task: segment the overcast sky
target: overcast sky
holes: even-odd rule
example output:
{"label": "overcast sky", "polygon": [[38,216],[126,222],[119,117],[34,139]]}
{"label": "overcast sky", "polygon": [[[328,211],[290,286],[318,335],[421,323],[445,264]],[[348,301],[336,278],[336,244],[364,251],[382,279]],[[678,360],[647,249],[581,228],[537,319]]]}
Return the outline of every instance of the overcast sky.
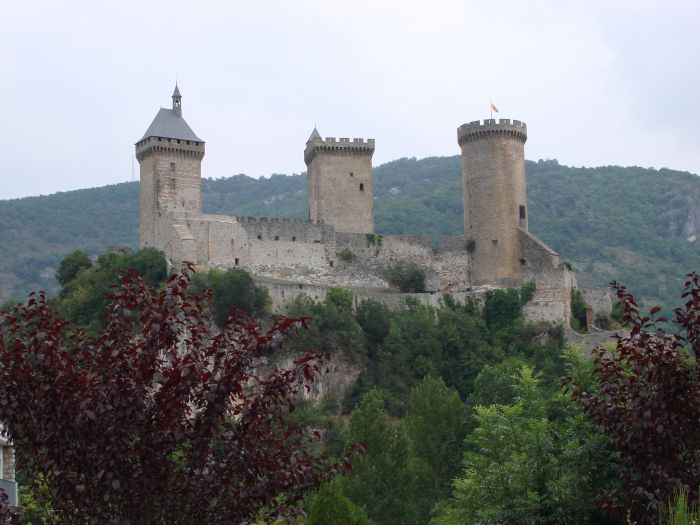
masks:
{"label": "overcast sky", "polygon": [[563,164],[593,166],[613,164],[676,169],[700,173],[700,2],[692,0],[635,1],[361,1],[166,1],[50,1],[4,2],[0,22],[0,151],[2,158],[0,199],[97,186],[131,180],[134,146],[161,107],[169,107],[176,76],[183,96],[183,117],[207,144],[202,176],[217,178],[243,173],[254,177],[304,172],[303,147],[315,123],[323,136],[376,138],[375,166],[402,157],[457,155],[456,129],[461,123],[489,117],[489,99],[500,108],[500,117],[520,119],[528,123],[527,159],[556,158]]}

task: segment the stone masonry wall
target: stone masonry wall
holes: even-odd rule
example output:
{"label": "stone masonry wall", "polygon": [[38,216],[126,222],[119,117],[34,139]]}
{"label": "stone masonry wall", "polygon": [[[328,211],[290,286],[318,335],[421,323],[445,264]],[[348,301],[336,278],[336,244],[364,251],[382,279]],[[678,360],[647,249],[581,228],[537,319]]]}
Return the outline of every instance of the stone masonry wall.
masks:
{"label": "stone masonry wall", "polygon": [[570,304],[571,290],[577,286],[574,274],[561,264],[558,254],[552,250],[533,235],[523,229],[518,230],[519,235],[521,264],[523,271],[523,282],[535,281],[536,289],[533,299],[524,307],[524,316],[527,322],[546,322],[554,324],[564,323],[568,324],[570,317]]}
{"label": "stone masonry wall", "polygon": [[595,314],[600,314],[609,315],[612,311],[612,296],[609,289],[600,287],[578,287],[578,289],[581,293],[587,305],[590,306]]}
{"label": "stone masonry wall", "polygon": [[[407,298],[411,298],[426,306],[439,307],[444,296],[448,294],[459,302],[472,301],[482,306],[487,288],[470,291],[450,292],[400,293],[375,289],[353,289],[354,303],[355,308],[364,299],[372,299],[384,303],[392,308],[396,308],[404,304]],[[254,276],[256,283],[263,286],[268,290],[272,303],[273,311],[277,313],[284,313],[286,305],[301,295],[305,295],[316,301],[323,301],[331,286],[316,284],[309,284],[281,281],[258,276]]]}
{"label": "stone masonry wall", "polygon": [[467,288],[469,281],[469,255],[466,248],[466,241],[463,236],[442,237],[434,250],[430,236],[415,236],[393,235],[381,236],[381,244],[379,244],[379,236],[373,236],[373,242],[368,242],[368,236],[363,234],[336,233],[337,250],[339,254],[346,250],[352,252],[354,258],[350,263],[345,265],[349,271],[353,269],[384,276],[388,268],[400,262],[415,264],[427,271],[427,289],[433,291],[454,288]]}
{"label": "stone masonry wall", "polygon": [[15,481],[15,472],[14,467],[15,459],[14,448],[10,446],[0,446],[0,451],[3,455],[3,471],[0,476],[0,478],[4,479],[8,481]]}

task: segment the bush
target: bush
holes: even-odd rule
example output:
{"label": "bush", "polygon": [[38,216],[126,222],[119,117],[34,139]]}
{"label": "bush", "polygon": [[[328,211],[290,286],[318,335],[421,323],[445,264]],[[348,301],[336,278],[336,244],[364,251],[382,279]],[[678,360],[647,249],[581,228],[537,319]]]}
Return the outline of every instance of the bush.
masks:
{"label": "bush", "polygon": [[587,324],[586,315],[587,305],[580,291],[576,289],[572,289],[570,297],[571,297],[571,319],[570,324],[571,328],[578,332],[586,332],[587,328]]}
{"label": "bush", "polygon": [[364,511],[342,494],[342,493],[336,482],[332,482],[323,485],[313,500],[310,510],[308,525],[369,525],[370,523]]}
{"label": "bush", "polygon": [[633,523],[652,525],[664,512],[677,487],[686,487],[689,504],[696,505],[700,483],[700,372],[696,361],[700,350],[700,276],[692,273],[682,293],[682,307],[675,309],[674,332],[668,332],[666,319],[658,315],[660,307],[653,307],[648,315],[642,315],[633,296],[621,285],[614,283],[617,296],[624,310],[623,320],[630,328],[630,335],[618,338],[615,351],[596,348],[593,375],[600,382],[597,389],[578,384],[570,377],[566,381],[584,412],[610,439],[619,454],[624,487],[615,493],[602,495],[609,508],[623,515],[628,512]]}
{"label": "bush", "polygon": [[256,284],[250,274],[244,270],[237,268],[233,268],[225,271],[213,270],[198,273],[193,277],[190,290],[193,294],[202,295],[206,289],[211,289],[213,296],[211,302],[211,306],[214,319],[219,326],[223,326],[232,308],[236,306],[255,318],[265,311],[270,301],[269,295],[266,289]]}
{"label": "bush", "polygon": [[386,272],[387,281],[404,293],[416,293],[425,292],[426,271],[414,263],[398,263],[388,268]]}
{"label": "bush", "polygon": [[343,249],[340,254],[340,259],[346,262],[348,262],[352,261],[355,257],[354,253],[348,248]]}

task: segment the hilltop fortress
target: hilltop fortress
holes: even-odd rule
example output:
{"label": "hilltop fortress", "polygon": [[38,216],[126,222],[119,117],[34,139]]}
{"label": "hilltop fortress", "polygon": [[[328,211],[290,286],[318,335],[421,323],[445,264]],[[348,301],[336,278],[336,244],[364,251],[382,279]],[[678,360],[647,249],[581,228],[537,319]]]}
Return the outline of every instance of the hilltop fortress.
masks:
{"label": "hilltop fortress", "polygon": [[[304,155],[308,176],[308,220],[210,215],[202,212],[201,190],[201,164],[206,144],[193,132],[182,117],[182,98],[177,85],[172,97],[172,109],[160,109],[144,135],[135,145],[141,180],[140,246],[162,249],[171,265],[189,261],[200,267],[218,268],[243,267],[268,288],[276,307],[302,292],[321,299],[330,285],[351,288],[357,297],[371,297],[390,303],[398,303],[404,295],[392,291],[385,278],[387,268],[400,263],[413,263],[427,271],[427,294],[411,294],[426,303],[434,304],[447,292],[462,300],[470,296],[477,300],[488,289],[520,286],[532,280],[536,285],[535,297],[524,307],[527,320],[560,323],[569,321],[571,290],[576,287],[575,277],[555,252],[528,231],[528,211],[524,157],[527,128],[520,120],[488,120],[471,122],[457,128],[457,141],[461,149],[465,235],[440,237],[435,244],[430,236],[378,235],[374,229],[372,158],[375,148],[374,139],[322,137],[315,128],[305,144]],[[610,293],[600,289],[581,289],[593,311],[610,311]]]}

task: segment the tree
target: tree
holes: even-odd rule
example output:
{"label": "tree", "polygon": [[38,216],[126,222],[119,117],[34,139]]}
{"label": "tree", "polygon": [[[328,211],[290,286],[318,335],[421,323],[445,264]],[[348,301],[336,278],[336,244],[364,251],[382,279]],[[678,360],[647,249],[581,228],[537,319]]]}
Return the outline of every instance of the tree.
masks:
{"label": "tree", "polygon": [[574,397],[591,420],[603,430],[619,452],[624,485],[622,489],[604,494],[606,507],[619,513],[629,512],[632,522],[646,525],[657,522],[676,489],[686,491],[690,504],[697,502],[700,483],[700,373],[697,361],[700,350],[700,277],[692,272],[686,282],[682,297],[686,303],[675,311],[675,332],[668,334],[665,319],[657,316],[659,307],[652,308],[649,316],[641,315],[634,298],[621,284],[613,283],[618,298],[624,309],[623,321],[631,328],[628,336],[618,336],[615,352],[599,348],[596,352],[594,373],[599,382],[598,389],[588,388],[569,378],[566,383],[571,386]]}
{"label": "tree", "polygon": [[569,409],[574,406],[569,400],[561,398],[561,394],[549,395],[541,388],[537,375],[524,365],[513,380],[513,388],[516,398],[513,403],[476,406],[475,411],[477,427],[466,439],[467,450],[464,456],[463,473],[454,479],[452,499],[441,503],[431,524],[476,523],[492,524],[503,523],[529,525],[598,524],[609,523],[605,518],[591,511],[591,501],[594,488],[600,483],[607,483],[609,455],[605,440],[581,415],[569,410],[559,421],[548,416],[552,403],[564,403]]}
{"label": "tree", "polygon": [[359,404],[350,415],[349,442],[367,444],[367,453],[353,461],[353,470],[349,475],[341,480],[342,492],[360,507],[364,508],[372,522],[379,524],[414,523],[411,518],[416,515],[414,501],[405,497],[407,449],[408,444],[400,426],[392,424],[385,411],[381,391],[374,389],[365,394]]}
{"label": "tree", "polygon": [[309,514],[308,525],[371,525],[364,511],[343,495],[338,483],[333,481],[323,485],[312,501]]}
{"label": "tree", "polygon": [[373,345],[377,345],[382,343],[389,332],[391,321],[391,314],[387,305],[373,299],[363,299],[357,307],[356,316],[356,320],[363,330],[367,341]]}
{"label": "tree", "polygon": [[451,482],[460,469],[465,434],[465,407],[456,391],[447,387],[442,379],[426,376],[412,391],[407,415],[402,422],[409,440],[409,452],[413,461],[423,462],[422,477],[423,486],[414,498],[418,510],[417,523],[427,523],[432,508],[437,501],[449,495]]}
{"label": "tree", "polygon": [[119,271],[132,269],[140,273],[145,283],[151,286],[159,286],[167,277],[167,264],[163,253],[153,248],[144,248],[135,252],[127,248],[113,248],[108,252],[99,256],[95,265],[77,272],[62,288],[59,294],[52,302],[66,319],[94,333],[102,327],[102,320],[107,308],[107,300],[113,288],[119,284]]}
{"label": "tree", "polygon": [[195,274],[190,290],[194,294],[203,294],[206,289],[211,289],[213,294],[211,304],[214,319],[219,326],[223,326],[232,307],[235,306],[245,311],[250,315],[254,317],[258,316],[265,311],[270,302],[269,294],[265,288],[257,285],[250,274],[244,270],[237,268],[232,268],[224,271],[212,270]]}
{"label": "tree", "polygon": [[364,349],[362,331],[352,314],[352,307],[353,297],[350,291],[339,288],[331,288],[322,302],[316,302],[305,295],[300,295],[287,306],[286,313],[293,317],[310,317],[309,329],[299,333],[289,342],[292,349],[313,348],[328,353],[340,351],[352,361],[359,362],[364,356]]}
{"label": "tree", "polygon": [[294,398],[314,380],[322,354],[308,352],[295,361],[293,367],[258,378],[255,367],[259,358],[283,343],[287,336],[307,323],[306,319],[283,319],[264,332],[250,319],[234,308],[221,332],[213,335],[200,298],[188,296],[189,272],[185,267],[180,274],[171,276],[161,292],[154,291],[134,271],[125,272],[119,288],[109,298],[103,330],[91,337],[69,323],[48,306],[43,293],[31,295],[28,303],[0,316],[0,418],[17,447],[18,464],[31,475],[44,477],[56,518],[61,524],[106,523],[172,524],[235,523],[252,519],[261,512],[274,516],[294,512],[293,504],[347,466],[347,456],[342,464],[322,468],[322,460],[307,451],[308,433],[284,422],[285,415],[294,408]]}
{"label": "tree", "polygon": [[81,270],[87,269],[92,267],[92,261],[86,253],[79,250],[76,250],[64,258],[60,263],[56,275],[57,280],[61,286],[65,286],[74,279]]}

